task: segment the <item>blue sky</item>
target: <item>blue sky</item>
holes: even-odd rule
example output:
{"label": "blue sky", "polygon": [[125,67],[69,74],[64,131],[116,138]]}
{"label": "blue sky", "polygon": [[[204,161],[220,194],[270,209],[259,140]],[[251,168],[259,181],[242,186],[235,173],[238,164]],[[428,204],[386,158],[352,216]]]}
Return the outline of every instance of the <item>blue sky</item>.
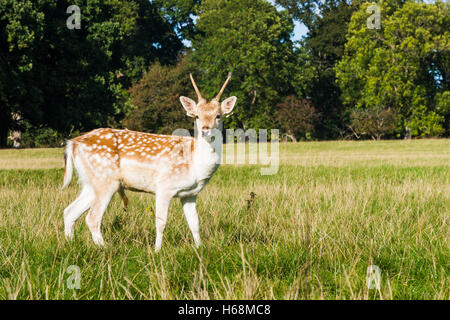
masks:
{"label": "blue sky", "polygon": [[305,25],[298,22],[295,22],[294,35],[293,33],[292,40],[300,40],[308,31]]}

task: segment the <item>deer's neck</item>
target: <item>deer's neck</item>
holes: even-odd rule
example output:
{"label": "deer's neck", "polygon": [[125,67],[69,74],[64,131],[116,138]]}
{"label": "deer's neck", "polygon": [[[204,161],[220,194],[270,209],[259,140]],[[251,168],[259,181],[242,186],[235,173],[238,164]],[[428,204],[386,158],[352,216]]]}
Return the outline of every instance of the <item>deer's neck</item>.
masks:
{"label": "deer's neck", "polygon": [[202,137],[197,137],[195,140],[195,148],[193,160],[193,164],[194,170],[197,180],[209,180],[218,168],[220,164],[222,148],[222,144],[218,144],[212,143],[206,139]]}

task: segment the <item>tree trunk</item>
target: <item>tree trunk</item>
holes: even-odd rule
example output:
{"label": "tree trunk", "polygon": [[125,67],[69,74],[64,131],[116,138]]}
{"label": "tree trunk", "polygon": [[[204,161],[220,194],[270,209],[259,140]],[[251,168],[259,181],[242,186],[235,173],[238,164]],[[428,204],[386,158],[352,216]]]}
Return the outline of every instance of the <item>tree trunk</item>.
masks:
{"label": "tree trunk", "polygon": [[411,134],[410,129],[409,127],[405,127],[405,135],[404,139],[410,140],[411,138]]}
{"label": "tree trunk", "polygon": [[13,147],[16,148],[20,148],[21,144],[21,131],[19,130],[14,130],[9,138],[13,141]]}
{"label": "tree trunk", "polygon": [[292,142],[296,143],[297,141],[297,140],[293,134],[285,133],[283,134],[285,135],[283,135],[285,139],[286,143],[287,142],[287,138],[289,138],[293,141]]}

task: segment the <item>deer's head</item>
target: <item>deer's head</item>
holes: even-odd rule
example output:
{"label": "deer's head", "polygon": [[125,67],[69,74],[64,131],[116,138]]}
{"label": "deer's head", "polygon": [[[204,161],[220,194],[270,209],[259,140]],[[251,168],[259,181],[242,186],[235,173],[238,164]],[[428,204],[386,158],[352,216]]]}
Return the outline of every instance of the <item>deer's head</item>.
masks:
{"label": "deer's head", "polygon": [[211,135],[213,129],[222,130],[222,117],[231,113],[237,99],[235,96],[231,96],[220,103],[220,98],[231,77],[231,73],[229,73],[227,78],[221,89],[215,98],[214,98],[209,102],[203,98],[196,84],[192,74],[189,75],[198,98],[198,103],[187,97],[181,96],[180,100],[187,113],[188,116],[196,118],[196,126],[198,131],[203,137],[207,137]]}

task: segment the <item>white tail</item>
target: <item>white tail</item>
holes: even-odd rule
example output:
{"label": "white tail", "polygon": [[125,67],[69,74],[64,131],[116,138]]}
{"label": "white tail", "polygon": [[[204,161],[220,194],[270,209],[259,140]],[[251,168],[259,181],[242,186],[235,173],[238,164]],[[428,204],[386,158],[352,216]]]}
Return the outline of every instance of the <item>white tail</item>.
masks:
{"label": "white tail", "polygon": [[128,202],[123,189],[128,189],[154,193],[156,198],[156,230],[155,251],[160,249],[167,218],[170,201],[174,197],[180,198],[183,206],[183,210],[197,246],[200,245],[199,225],[196,207],[196,197],[210,179],[220,164],[220,150],[212,147],[211,136],[214,129],[222,130],[222,115],[231,113],[237,97],[231,97],[219,103],[220,96],[229,80],[230,74],[217,96],[209,103],[202,97],[191,74],[192,83],[198,96],[198,103],[187,97],[179,98],[188,115],[196,118],[197,131],[202,133],[197,138],[151,134],[126,130],[108,129],[97,129],[69,141],[66,148],[66,166],[63,189],[69,184],[72,176],[72,162],[77,171],[82,187],[80,196],[64,210],[65,234],[70,238],[73,234],[73,225],[83,212],[89,209],[86,220],[94,241],[98,245],[104,244],[100,229],[102,217],[114,193],[119,192],[126,206]]}
{"label": "white tail", "polygon": [[61,190],[67,187],[69,184],[72,178],[73,170],[73,141],[67,141],[67,142],[64,155],[65,159],[65,168],[63,185],[61,188]]}

